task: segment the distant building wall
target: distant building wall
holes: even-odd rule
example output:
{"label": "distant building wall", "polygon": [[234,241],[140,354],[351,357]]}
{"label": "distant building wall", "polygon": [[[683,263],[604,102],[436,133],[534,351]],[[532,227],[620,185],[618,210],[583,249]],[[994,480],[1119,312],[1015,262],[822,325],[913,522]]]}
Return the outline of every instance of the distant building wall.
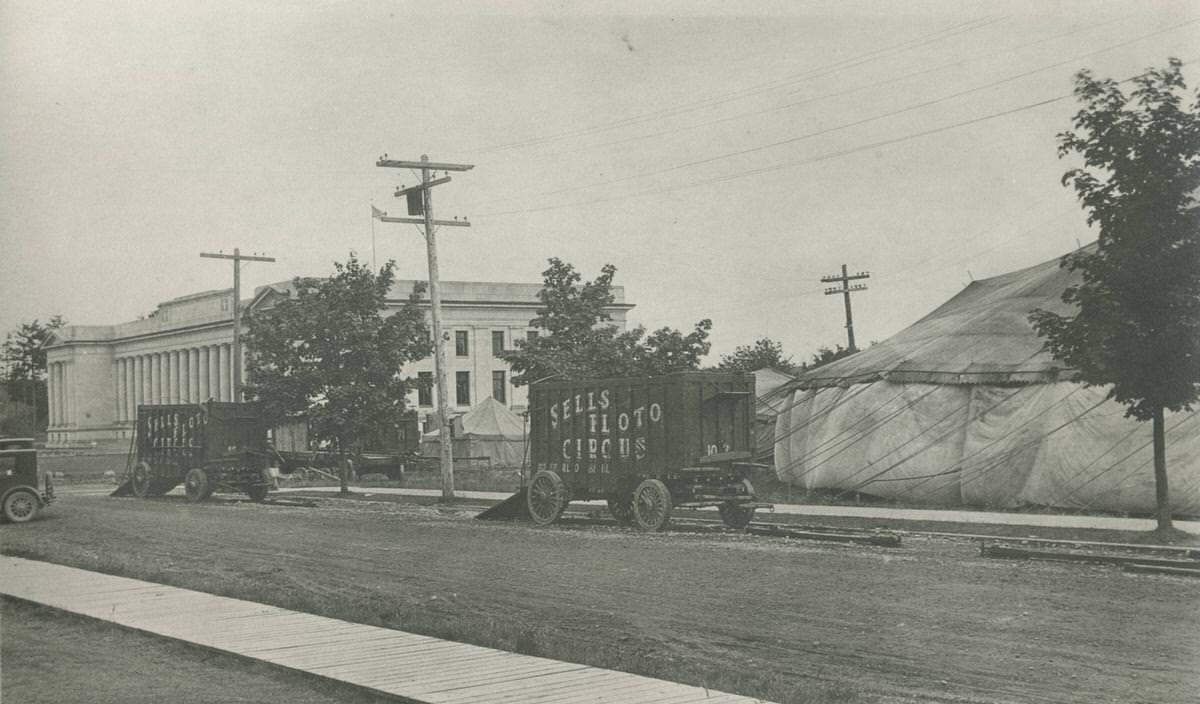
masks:
{"label": "distant building wall", "polygon": [[[232,358],[232,289],[198,293],[164,302],[148,318],[107,326],[69,326],[59,329],[48,349],[49,447],[66,447],[130,438],[138,405],[233,400]],[[521,411],[527,402],[525,389],[511,386],[511,369],[495,356],[493,340],[502,337],[506,349],[527,335],[539,306],[540,284],[442,281],[443,328],[447,336],[447,386],[451,408],[461,412],[489,396],[498,384],[508,406]],[[241,302],[244,310],[268,305],[290,294],[290,281],[258,288],[253,299]],[[417,410],[424,427],[436,412],[436,388],[424,395],[413,390],[408,405]],[[625,304],[623,290],[614,286],[615,305],[611,308],[612,323],[622,330],[631,304]],[[389,308],[394,310],[405,302],[415,282],[398,280],[389,296]],[[414,378],[433,371],[433,359],[429,358],[406,366],[401,372]],[[462,403],[457,393],[458,372],[467,372]],[[465,335],[466,355],[458,354],[455,346],[460,334]],[[493,374],[504,373],[502,381]]]}

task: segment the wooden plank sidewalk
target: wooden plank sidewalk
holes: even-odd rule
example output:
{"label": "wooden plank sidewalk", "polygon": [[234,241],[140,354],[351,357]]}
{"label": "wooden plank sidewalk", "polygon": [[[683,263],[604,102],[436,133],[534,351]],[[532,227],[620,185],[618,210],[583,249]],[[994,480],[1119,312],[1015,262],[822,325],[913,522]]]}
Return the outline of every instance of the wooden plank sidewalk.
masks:
{"label": "wooden plank sidewalk", "polygon": [[639,702],[670,704],[763,704],[760,700],[619,672],[447,641],[385,628],[362,625],[236,599],[14,557],[0,556],[0,594],[111,622],[123,626],[347,683],[403,701],[427,704],[621,704]]}

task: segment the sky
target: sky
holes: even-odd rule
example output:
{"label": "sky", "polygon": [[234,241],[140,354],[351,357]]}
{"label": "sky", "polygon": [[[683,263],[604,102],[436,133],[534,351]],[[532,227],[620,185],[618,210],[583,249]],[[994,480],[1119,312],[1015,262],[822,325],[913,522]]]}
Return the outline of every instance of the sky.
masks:
{"label": "sky", "polygon": [[588,279],[613,263],[636,324],[689,330],[702,317],[713,320],[710,361],[768,335],[798,361],[845,340],[843,298],[824,294],[823,275],[867,271],[866,289],[852,296],[856,342],[882,341],[923,316],[972,281],[1049,260],[1095,238],[1062,174],[1076,163],[1058,157],[1056,135],[1071,127],[1073,75],[1080,69],[1123,80],[1178,56],[1192,85],[1200,84],[1200,8],[1191,2],[472,2],[240,2],[0,0],[0,332],[57,314],[78,325],[129,321],[171,298],[231,286],[231,263],[198,257],[201,251],[260,252],[278,261],[244,266],[243,289],[300,276],[326,276],[353,251],[362,261],[396,261],[398,278],[426,278],[425,243],[416,227],[372,221],[370,206],[405,216],[394,189],[417,181],[411,172],[375,167],[378,157],[475,165],[433,192],[435,217],[469,216],[471,228],[442,228],[438,234],[441,279],[539,283],[550,256],[570,262]]}

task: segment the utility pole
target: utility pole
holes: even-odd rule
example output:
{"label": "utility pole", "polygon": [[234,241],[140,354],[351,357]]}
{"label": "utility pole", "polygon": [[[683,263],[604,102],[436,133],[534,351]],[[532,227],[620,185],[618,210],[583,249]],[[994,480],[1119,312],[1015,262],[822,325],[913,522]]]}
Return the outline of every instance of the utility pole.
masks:
{"label": "utility pole", "polygon": [[448,226],[469,227],[470,223],[466,219],[438,220],[433,219],[431,190],[435,186],[450,182],[451,178],[448,174],[440,178],[431,178],[433,171],[460,172],[471,170],[473,165],[430,162],[427,155],[422,155],[420,161],[390,160],[386,154],[377,161],[377,167],[420,169],[421,183],[416,186],[396,189],[395,197],[407,197],[409,215],[422,215],[420,218],[379,217],[381,222],[423,224],[427,250],[431,318],[433,331],[436,390],[438,402],[439,436],[443,501],[454,499],[453,457],[447,387],[445,343],[442,330],[440,293],[435,226]]}
{"label": "utility pole", "polygon": [[861,272],[848,276],[846,264],[841,264],[841,276],[835,275],[822,277],[820,281],[828,283],[837,281],[842,286],[828,288],[824,290],[825,295],[842,294],[844,298],[846,325],[848,340],[848,352],[857,352],[854,336],[850,295],[852,291],[859,291],[868,289],[865,284],[850,285],[850,281],[869,278],[869,272]]}
{"label": "utility pole", "polygon": [[240,303],[240,270],[242,261],[276,262],[274,257],[242,255],[236,247],[232,255],[221,253],[200,253],[200,257],[233,260],[234,266],[233,307],[233,339],[232,352],[233,402],[242,402],[242,357],[240,337],[241,312]]}

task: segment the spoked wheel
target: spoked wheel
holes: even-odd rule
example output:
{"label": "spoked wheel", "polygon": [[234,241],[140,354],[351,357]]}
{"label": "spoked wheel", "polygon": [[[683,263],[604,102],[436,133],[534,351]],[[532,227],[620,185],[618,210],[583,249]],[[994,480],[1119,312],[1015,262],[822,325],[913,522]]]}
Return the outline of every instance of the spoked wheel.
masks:
{"label": "spoked wheel", "polygon": [[131,487],[134,495],[140,498],[146,498],[153,494],[153,480],[151,466],[146,462],[142,461],[137,463],[133,469],[131,479]]}
{"label": "spoked wheel", "polygon": [[664,483],[656,479],[647,479],[640,483],[634,492],[632,504],[633,522],[642,530],[651,532],[661,530],[668,524],[672,508],[672,500],[669,491]]}
{"label": "spoked wheel", "polygon": [[192,468],[186,473],[184,483],[185,493],[189,501],[194,503],[203,501],[211,496],[213,489],[204,470],[200,468]]}
{"label": "spoked wheel", "polygon": [[24,489],[19,489],[10,493],[3,501],[3,516],[7,522],[17,523],[28,522],[36,516],[39,506],[38,497],[31,491]]}
{"label": "spoked wheel", "polygon": [[632,499],[627,495],[618,497],[608,498],[607,503],[608,509],[610,513],[619,525],[626,526],[633,524],[633,512]]}
{"label": "spoked wheel", "polygon": [[269,492],[269,487],[265,485],[251,485],[246,488],[246,492],[252,502],[260,503],[264,501]]}
{"label": "spoked wheel", "polygon": [[560,516],[568,503],[566,486],[557,473],[549,470],[539,470],[533,477],[528,488],[527,499],[527,506],[533,522],[538,525],[545,526],[554,523]]}
{"label": "spoked wheel", "polygon": [[[734,502],[728,502],[717,507],[719,514],[726,526],[737,529],[744,529],[753,519],[756,508],[740,506]],[[743,484],[746,498],[753,498],[755,494],[753,487],[748,480],[743,480]]]}

